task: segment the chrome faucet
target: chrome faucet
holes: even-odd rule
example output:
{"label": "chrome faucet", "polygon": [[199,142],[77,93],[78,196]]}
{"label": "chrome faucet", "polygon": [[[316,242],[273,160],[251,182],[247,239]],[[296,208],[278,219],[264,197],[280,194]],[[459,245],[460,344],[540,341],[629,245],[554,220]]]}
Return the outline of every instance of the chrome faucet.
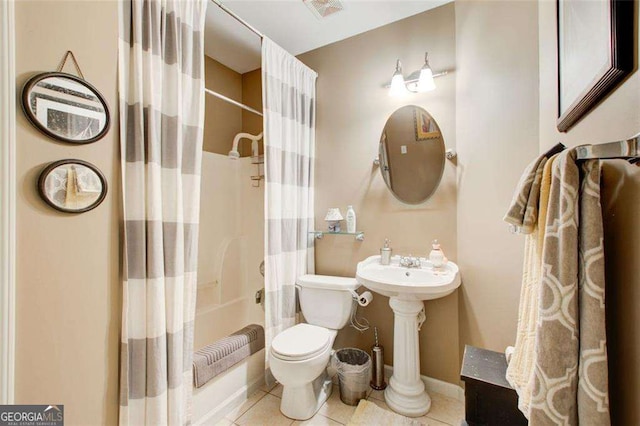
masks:
{"label": "chrome faucet", "polygon": [[408,256],[401,256],[400,259],[400,266],[406,267],[409,268],[419,268],[421,267],[421,263],[419,257],[413,257],[410,255]]}

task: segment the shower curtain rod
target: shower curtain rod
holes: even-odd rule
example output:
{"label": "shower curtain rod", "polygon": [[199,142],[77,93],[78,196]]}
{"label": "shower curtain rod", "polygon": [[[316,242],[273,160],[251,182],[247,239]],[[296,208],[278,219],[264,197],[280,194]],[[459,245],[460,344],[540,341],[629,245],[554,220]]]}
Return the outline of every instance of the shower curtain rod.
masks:
{"label": "shower curtain rod", "polygon": [[263,117],[263,114],[257,110],[250,107],[237,101],[212,90],[205,88],[204,90],[206,93],[239,107],[243,109]]}
{"label": "shower curtain rod", "polygon": [[264,38],[264,35],[256,29],[250,24],[241,18],[232,11],[225,6],[218,0],[211,0],[211,1],[229,15],[235,19],[247,28],[253,32],[261,38],[261,39]]}
{"label": "shower curtain rod", "polygon": [[[232,11],[225,6],[218,0],[211,0],[213,3],[233,18],[260,37],[261,39],[264,38],[264,35],[247,22],[241,18]],[[218,98],[225,101],[237,106],[243,109],[263,117],[263,115],[261,112],[221,94],[212,90],[205,88],[205,92]]]}

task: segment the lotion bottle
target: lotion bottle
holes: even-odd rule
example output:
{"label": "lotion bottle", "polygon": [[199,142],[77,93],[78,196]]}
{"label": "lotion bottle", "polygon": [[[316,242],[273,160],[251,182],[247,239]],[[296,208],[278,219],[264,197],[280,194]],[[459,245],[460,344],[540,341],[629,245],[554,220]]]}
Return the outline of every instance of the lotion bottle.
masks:
{"label": "lotion bottle", "polygon": [[349,233],[355,233],[356,231],[356,215],[352,205],[348,205],[346,214],[347,232]]}
{"label": "lotion bottle", "polygon": [[448,261],[443,252],[440,245],[436,239],[432,243],[432,249],[429,255],[429,260],[432,264],[435,269],[439,269],[443,267]]}

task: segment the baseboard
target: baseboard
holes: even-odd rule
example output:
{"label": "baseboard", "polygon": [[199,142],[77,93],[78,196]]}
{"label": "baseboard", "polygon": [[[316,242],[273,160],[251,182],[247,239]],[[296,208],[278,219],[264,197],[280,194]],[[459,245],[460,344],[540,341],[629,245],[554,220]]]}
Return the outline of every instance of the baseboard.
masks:
{"label": "baseboard", "polygon": [[[421,375],[420,377],[424,384],[427,391],[441,394],[459,401],[464,402],[464,389],[460,386],[437,379]],[[385,377],[387,381],[393,375],[393,367],[385,364],[384,367]],[[337,375],[333,377],[333,383],[337,385],[338,383],[338,377]]]}
{"label": "baseboard", "polygon": [[[420,377],[424,384],[427,391],[436,393],[464,402],[464,389],[460,386],[437,379],[421,375]],[[393,366],[384,365],[385,376],[387,379],[393,375]]]}

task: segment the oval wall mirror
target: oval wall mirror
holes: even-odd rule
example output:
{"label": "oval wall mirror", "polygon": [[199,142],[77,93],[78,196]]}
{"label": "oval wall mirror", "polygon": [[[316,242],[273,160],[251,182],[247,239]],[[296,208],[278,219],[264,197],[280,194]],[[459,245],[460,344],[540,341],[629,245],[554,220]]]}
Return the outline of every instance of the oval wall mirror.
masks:
{"label": "oval wall mirror", "polygon": [[38,182],[38,188],[40,195],[46,203],[57,210],[69,213],[80,213],[95,209],[104,199],[107,192],[107,182],[101,171],[93,165],[85,161],[74,159],[66,159],[49,164],[41,173]]}
{"label": "oval wall mirror", "polygon": [[36,128],[50,137],[66,142],[82,144],[94,142],[102,138],[108,131],[110,124],[110,117],[107,104],[100,92],[85,80],[69,74],[57,72],[50,72],[36,75],[26,82],[22,92],[22,106],[26,116]]}
{"label": "oval wall mirror", "polygon": [[439,185],[444,170],[445,158],[445,147],[443,137],[437,123],[429,113],[421,107],[411,105],[399,108],[389,118],[386,123],[381,136],[379,147],[380,171],[388,188],[398,200],[408,204],[419,204],[429,199]]}

